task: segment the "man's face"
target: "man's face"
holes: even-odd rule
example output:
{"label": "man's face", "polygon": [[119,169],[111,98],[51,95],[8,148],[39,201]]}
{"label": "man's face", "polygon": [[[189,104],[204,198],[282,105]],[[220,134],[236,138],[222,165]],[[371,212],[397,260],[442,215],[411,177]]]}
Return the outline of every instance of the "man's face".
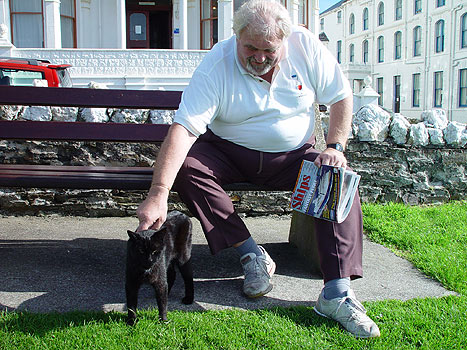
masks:
{"label": "man's face", "polygon": [[243,31],[237,41],[237,51],[238,57],[243,67],[250,73],[257,76],[261,76],[269,72],[272,68],[276,66],[282,57],[283,49],[283,40],[276,38],[271,38],[267,39],[259,35],[254,35],[247,31]]}

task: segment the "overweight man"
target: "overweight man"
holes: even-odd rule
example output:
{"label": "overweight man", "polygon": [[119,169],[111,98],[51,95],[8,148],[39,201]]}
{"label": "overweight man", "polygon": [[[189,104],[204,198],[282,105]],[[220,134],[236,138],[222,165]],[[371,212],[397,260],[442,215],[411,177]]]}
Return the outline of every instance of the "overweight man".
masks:
{"label": "overweight man", "polygon": [[[351,127],[352,109],[352,91],[336,60],[311,32],[304,28],[292,25],[287,10],[277,2],[265,0],[251,0],[242,5],[235,14],[233,24],[234,36],[215,45],[205,57],[194,73],[189,85],[183,93],[180,105],[155,163],[152,185],[146,198],[138,208],[139,230],[159,228],[166,219],[170,189],[175,185],[181,199],[200,222],[212,253],[231,247],[237,250],[245,276],[242,290],[247,297],[256,298],[267,294],[272,288],[271,280],[276,267],[275,263],[263,247],[257,245],[243,222],[237,214],[229,197],[221,187],[227,183],[246,182],[288,190],[293,189],[302,159],[310,160],[319,166],[323,164],[346,168],[347,161],[343,153]],[[378,327],[368,316],[350,287],[350,280],[362,277],[362,214],[358,194],[345,221],[340,224],[314,219],[324,285],[314,309],[318,314],[335,320],[356,337],[375,337],[380,335]],[[314,102],[330,105],[330,121],[326,149],[321,153],[314,148]]]}

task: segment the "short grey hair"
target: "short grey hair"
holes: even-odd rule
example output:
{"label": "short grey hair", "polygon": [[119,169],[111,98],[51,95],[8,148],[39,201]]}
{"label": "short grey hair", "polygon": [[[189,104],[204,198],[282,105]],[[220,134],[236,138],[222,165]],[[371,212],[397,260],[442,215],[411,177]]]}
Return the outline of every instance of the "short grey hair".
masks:
{"label": "short grey hair", "polygon": [[248,30],[252,34],[262,35],[266,38],[277,38],[282,40],[290,35],[292,23],[287,9],[279,3],[272,0],[249,0],[242,5],[235,13],[233,19],[233,30],[238,38],[244,30]]}

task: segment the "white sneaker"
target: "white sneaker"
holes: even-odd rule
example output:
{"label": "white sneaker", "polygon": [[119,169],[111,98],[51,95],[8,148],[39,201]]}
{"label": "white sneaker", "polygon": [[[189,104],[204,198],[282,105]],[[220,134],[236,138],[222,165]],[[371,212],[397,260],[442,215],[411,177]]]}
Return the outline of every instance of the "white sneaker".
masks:
{"label": "white sneaker", "polygon": [[378,327],[366,314],[366,310],[360,302],[356,298],[355,293],[351,290],[347,291],[347,296],[328,300],[324,298],[324,289],[320,294],[314,310],[319,315],[336,320],[348,331],[357,337],[361,338],[380,337],[380,331]]}
{"label": "white sneaker", "polygon": [[243,287],[243,291],[247,297],[254,298],[262,296],[268,293],[272,290],[273,286],[270,281],[275,271],[276,265],[263,247],[259,246],[259,247],[263,254],[259,256],[253,253],[244,254],[240,259],[240,261],[244,270],[245,278]]}

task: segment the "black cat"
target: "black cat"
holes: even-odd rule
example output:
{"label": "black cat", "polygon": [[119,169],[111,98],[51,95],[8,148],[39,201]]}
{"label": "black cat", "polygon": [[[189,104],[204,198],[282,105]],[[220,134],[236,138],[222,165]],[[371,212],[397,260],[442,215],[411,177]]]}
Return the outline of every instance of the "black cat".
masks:
{"label": "black cat", "polygon": [[192,223],[188,216],[178,211],[170,211],[166,221],[159,230],[148,230],[137,232],[128,231],[129,239],[127,245],[126,280],[126,294],[128,314],[127,323],[131,325],[135,324],[138,292],[143,283],[148,283],[154,286],[159,313],[160,320],[167,321],[167,311],[168,295],[174,283],[176,275],[175,264],[179,268],[185,284],[185,297],[181,300],[185,304],[192,304],[194,297],[193,272],[191,262],[192,230]]}

